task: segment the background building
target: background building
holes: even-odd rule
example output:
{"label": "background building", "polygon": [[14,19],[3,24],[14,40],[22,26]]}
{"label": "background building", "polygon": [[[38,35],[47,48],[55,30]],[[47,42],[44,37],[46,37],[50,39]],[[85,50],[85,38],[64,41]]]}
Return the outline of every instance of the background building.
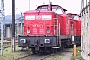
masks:
{"label": "background building", "polygon": [[[7,15],[7,16],[5,16],[5,21],[4,21],[4,38],[8,38],[8,39],[12,37],[12,15]],[[21,14],[17,14],[15,15],[16,18],[15,18],[15,34],[17,38],[18,35],[22,34],[22,32],[23,30],[22,29],[23,29],[23,21],[24,21],[23,14],[21,15]],[[0,31],[1,31],[1,28]],[[0,34],[0,35],[2,35]],[[22,25],[21,24],[22,24]],[[22,26],[22,27],[21,27]],[[21,28],[22,28],[22,29]],[[22,31],[21,30],[22,30]],[[0,33],[1,33],[1,32]]]}

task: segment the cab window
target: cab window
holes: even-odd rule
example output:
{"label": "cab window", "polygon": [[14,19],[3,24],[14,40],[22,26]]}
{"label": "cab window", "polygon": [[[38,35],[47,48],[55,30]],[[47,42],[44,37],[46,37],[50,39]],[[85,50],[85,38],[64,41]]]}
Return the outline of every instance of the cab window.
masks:
{"label": "cab window", "polygon": [[72,19],[77,20],[79,20],[79,17],[77,16],[72,16]]}
{"label": "cab window", "polygon": [[43,7],[39,8],[39,10],[48,10],[48,8],[46,7]]}
{"label": "cab window", "polygon": [[52,8],[52,12],[53,11],[58,14],[63,14],[62,10],[60,9],[62,8]]}
{"label": "cab window", "polygon": [[[62,9],[59,7],[52,6],[52,11],[58,14],[63,14]],[[46,7],[42,7],[37,10],[48,10],[48,6]]]}

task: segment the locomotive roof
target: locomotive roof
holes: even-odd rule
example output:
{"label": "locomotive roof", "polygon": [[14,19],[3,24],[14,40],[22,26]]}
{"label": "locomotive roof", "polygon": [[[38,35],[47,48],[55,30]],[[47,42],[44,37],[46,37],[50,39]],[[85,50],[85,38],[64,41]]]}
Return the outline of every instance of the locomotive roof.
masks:
{"label": "locomotive roof", "polygon": [[[31,13],[40,12],[37,10],[31,10],[29,11],[25,11],[24,14],[27,13]],[[40,11],[43,12],[49,12],[49,13],[53,11]]]}
{"label": "locomotive roof", "polygon": [[[65,11],[67,11],[67,10],[58,5],[50,5],[52,6],[56,6],[61,8]],[[49,6],[47,5],[41,5],[36,8],[39,9],[39,8],[45,6]]]}
{"label": "locomotive roof", "polygon": [[69,15],[78,15],[80,14],[68,13],[66,14]]}

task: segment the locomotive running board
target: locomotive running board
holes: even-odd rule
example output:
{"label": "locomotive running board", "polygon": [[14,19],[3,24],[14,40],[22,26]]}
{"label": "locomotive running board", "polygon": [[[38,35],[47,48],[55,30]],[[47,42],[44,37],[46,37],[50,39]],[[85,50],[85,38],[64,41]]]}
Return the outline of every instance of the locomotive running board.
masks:
{"label": "locomotive running board", "polygon": [[70,36],[62,35],[60,35],[60,39],[65,39],[70,38]]}
{"label": "locomotive running board", "polygon": [[59,47],[51,47],[54,48],[61,48]]}

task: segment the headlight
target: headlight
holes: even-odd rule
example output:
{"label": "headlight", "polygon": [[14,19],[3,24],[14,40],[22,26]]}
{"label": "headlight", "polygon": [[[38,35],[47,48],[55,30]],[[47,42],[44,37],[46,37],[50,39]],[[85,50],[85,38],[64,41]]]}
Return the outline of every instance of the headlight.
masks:
{"label": "headlight", "polygon": [[24,39],[20,39],[20,43],[26,43],[26,40]]}
{"label": "headlight", "polygon": [[50,43],[50,39],[45,39],[45,43]]}
{"label": "headlight", "polygon": [[45,31],[48,33],[50,33],[50,30]]}
{"label": "headlight", "polygon": [[30,32],[30,30],[27,30],[28,35]]}

